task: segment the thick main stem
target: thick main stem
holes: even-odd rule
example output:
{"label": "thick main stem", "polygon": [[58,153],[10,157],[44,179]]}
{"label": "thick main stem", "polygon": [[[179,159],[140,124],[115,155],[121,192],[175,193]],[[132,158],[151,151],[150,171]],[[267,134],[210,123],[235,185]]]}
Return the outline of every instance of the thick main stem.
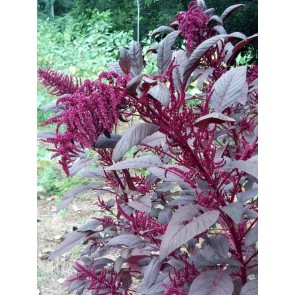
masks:
{"label": "thick main stem", "polygon": [[247,282],[247,273],[244,260],[243,257],[241,241],[239,239],[235,228],[231,221],[230,221],[226,218],[225,217],[225,221],[229,228],[231,233],[236,250],[236,251],[238,255],[238,259],[241,263],[242,264],[241,271],[241,278],[243,285]]}

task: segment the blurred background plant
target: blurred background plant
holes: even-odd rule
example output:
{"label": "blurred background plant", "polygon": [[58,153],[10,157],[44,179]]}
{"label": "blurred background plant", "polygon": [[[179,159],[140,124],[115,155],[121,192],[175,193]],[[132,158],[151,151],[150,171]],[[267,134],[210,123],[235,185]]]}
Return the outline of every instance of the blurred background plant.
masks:
{"label": "blurred background plant", "polygon": [[[136,39],[137,11],[136,0],[38,0],[37,49],[37,60],[38,68],[50,68],[85,79],[96,79],[99,73],[107,69],[108,64],[118,59],[120,46],[127,48],[130,41]],[[178,11],[185,10],[190,0],[140,0],[140,41],[143,47],[144,55],[149,47],[155,43],[150,36],[153,29],[162,24],[169,25],[169,21],[173,19]],[[57,202],[65,192],[74,185],[83,182],[78,176],[67,179],[56,161],[52,168],[50,154],[46,149],[46,144],[38,141],[38,195],[55,195]],[[242,31],[248,36],[257,32],[257,0],[244,0],[240,1],[230,0],[206,0],[207,6],[216,8],[215,13],[219,15],[223,12],[223,8],[238,3],[247,5],[231,17],[225,25],[233,31]],[[38,82],[37,91],[38,124],[46,120],[51,115],[43,111],[41,107],[51,102],[56,98],[48,95],[46,90]],[[257,43],[248,48],[237,57],[237,63],[241,65],[248,64],[254,60],[258,60],[257,51]],[[145,74],[155,74],[157,66],[156,60],[151,52],[145,58],[146,65]],[[48,127],[42,127],[41,130],[48,129]]]}
{"label": "blurred background plant", "polygon": [[[69,13],[76,17],[80,17],[82,13],[86,19],[90,19],[94,10],[101,12],[110,11],[109,20],[112,24],[113,31],[133,31],[133,38],[136,39],[137,4],[137,0],[123,0],[119,1],[115,0],[38,0],[38,10],[52,17],[59,16]],[[141,40],[145,38],[149,31],[161,25],[169,23],[169,20],[173,19],[178,11],[186,10],[190,0],[140,0],[140,32]],[[224,8],[239,3],[245,4],[244,8],[236,12],[225,24],[225,29],[233,31],[242,31],[248,36],[255,34],[258,30],[258,0],[206,0],[206,6],[216,8],[215,12],[218,16],[222,13]],[[255,47],[257,51],[257,41]]]}

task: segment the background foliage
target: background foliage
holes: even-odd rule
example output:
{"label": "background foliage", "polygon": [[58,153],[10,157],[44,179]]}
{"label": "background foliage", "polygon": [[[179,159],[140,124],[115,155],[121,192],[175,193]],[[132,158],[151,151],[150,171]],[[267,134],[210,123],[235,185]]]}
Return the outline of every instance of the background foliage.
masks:
{"label": "background foliage", "polygon": [[84,78],[95,78],[99,72],[105,69],[106,65],[117,58],[117,48],[126,46],[132,39],[132,35],[130,31],[112,32],[112,24],[110,20],[110,12],[106,11],[101,13],[97,10],[93,10],[90,17],[84,14],[76,16],[72,13],[66,14],[53,20],[41,14],[38,17],[38,47],[37,51],[38,57],[38,67],[54,67],[61,71],[67,71],[74,75],[80,76]]}
{"label": "background foliage", "polygon": [[[78,15],[82,12],[88,16],[92,16],[92,11],[96,9],[101,12],[110,10],[110,20],[113,24],[113,30],[123,30],[128,31],[133,30],[135,39],[137,10],[136,0],[122,0],[120,1],[112,0],[38,0],[38,6],[40,11],[45,11],[50,14],[49,6],[52,1],[53,1],[55,15],[61,15],[71,11]],[[173,19],[178,11],[186,10],[189,0],[140,0],[140,35],[142,40],[147,35],[149,31],[161,25],[169,23],[169,20]],[[212,7],[216,9],[215,13],[220,15],[225,7],[239,3],[245,4],[245,7],[234,15],[226,22],[225,27],[231,31],[243,31],[247,36],[255,34],[258,30],[258,0],[243,0],[239,1],[235,0],[211,0],[206,1],[207,7]],[[257,47],[257,42],[255,46]]]}

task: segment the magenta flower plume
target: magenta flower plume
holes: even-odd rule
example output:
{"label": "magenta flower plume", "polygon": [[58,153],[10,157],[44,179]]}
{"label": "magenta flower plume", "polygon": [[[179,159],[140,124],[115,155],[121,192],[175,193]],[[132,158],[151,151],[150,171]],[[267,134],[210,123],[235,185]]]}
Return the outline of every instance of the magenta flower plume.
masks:
{"label": "magenta flower plume", "polygon": [[258,79],[258,65],[254,62],[250,67],[247,74],[247,81],[250,85],[254,80]]}
{"label": "magenta flower plume", "polygon": [[[85,80],[80,86],[70,85],[71,79],[67,76],[60,75],[52,70],[46,71],[42,71],[42,77],[41,82],[46,86],[54,86],[54,92],[61,94],[68,93],[68,95],[64,95],[57,100],[56,107],[65,110],[41,124],[41,126],[52,124],[56,124],[56,137],[44,139],[45,142],[53,143],[55,148],[50,150],[54,152],[53,157],[61,156],[60,163],[68,176],[69,174],[69,167],[78,155],[84,148],[93,149],[99,135],[103,133],[107,135],[110,134],[119,117],[119,104],[123,102],[127,91],[123,89],[126,84],[126,80],[114,72],[102,73],[96,81]],[[60,126],[65,126],[67,131],[60,133]]]}
{"label": "magenta flower plume", "polygon": [[77,272],[76,275],[72,276],[68,281],[67,279],[67,285],[70,287],[72,283],[77,284],[80,282],[87,281],[87,289],[92,291],[96,294],[106,295],[110,294],[117,295],[129,295],[128,291],[124,289],[119,276],[114,270],[104,268],[100,270],[96,269],[96,267],[88,268],[82,265],[78,262],[75,263],[75,268]]}
{"label": "magenta flower plume", "polygon": [[181,33],[180,35],[186,40],[186,47],[189,53],[190,53],[201,43],[208,38],[209,33],[209,29],[208,24],[209,19],[207,15],[203,10],[202,6],[199,6],[196,1],[191,1],[188,7],[188,11],[181,12],[177,14],[176,19],[179,23],[179,29]]}
{"label": "magenta flower plume", "polygon": [[59,96],[61,95],[68,94],[72,94],[76,92],[81,84],[81,80],[77,78],[76,79],[76,83],[74,83],[73,78],[72,76],[60,73],[57,72],[52,69],[39,69],[38,71],[38,75],[39,79],[43,85],[50,88],[50,94]]}

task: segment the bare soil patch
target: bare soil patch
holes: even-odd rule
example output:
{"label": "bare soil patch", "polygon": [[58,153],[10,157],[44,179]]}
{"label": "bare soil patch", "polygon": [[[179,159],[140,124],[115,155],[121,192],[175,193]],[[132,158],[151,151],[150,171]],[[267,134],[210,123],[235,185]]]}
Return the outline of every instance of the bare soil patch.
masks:
{"label": "bare soil patch", "polygon": [[37,270],[38,290],[40,295],[64,295],[68,294],[65,290],[64,282],[67,277],[74,272],[73,266],[73,262],[79,258],[79,254],[83,246],[76,246],[71,252],[67,253],[62,256],[51,261],[47,259],[50,253],[62,240],[65,234],[72,231],[83,224],[97,212],[98,208],[95,204],[95,198],[91,197],[82,197],[77,199],[67,207],[66,211],[62,213],[55,213],[56,203],[55,196],[52,197],[39,197],[37,204],[38,208],[37,225],[38,243],[37,247],[38,251]]}

